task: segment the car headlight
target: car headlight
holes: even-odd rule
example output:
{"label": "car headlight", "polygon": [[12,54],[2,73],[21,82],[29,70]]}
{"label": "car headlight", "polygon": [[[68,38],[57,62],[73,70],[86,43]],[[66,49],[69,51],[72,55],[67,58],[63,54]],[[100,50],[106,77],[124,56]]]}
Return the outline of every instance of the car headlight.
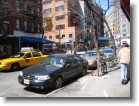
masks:
{"label": "car headlight", "polygon": [[43,76],[37,76],[35,77],[39,80],[46,80],[50,79],[50,75],[45,75]]}
{"label": "car headlight", "polygon": [[1,65],[5,66],[9,64],[8,62],[1,62]]}
{"label": "car headlight", "polygon": [[22,70],[19,74],[21,77],[23,74]]}

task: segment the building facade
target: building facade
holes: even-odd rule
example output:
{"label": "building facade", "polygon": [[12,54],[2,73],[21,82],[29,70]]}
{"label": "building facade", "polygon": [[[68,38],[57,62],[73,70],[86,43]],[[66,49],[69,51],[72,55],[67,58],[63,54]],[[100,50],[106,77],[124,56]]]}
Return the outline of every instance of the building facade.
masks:
{"label": "building facade", "polygon": [[43,0],[43,11],[44,27],[45,27],[46,23],[45,23],[47,19],[51,19],[52,23],[52,27],[53,26],[51,30],[46,29],[48,28],[44,28],[44,36],[47,39],[52,40],[58,43],[58,45],[61,44],[61,45],[67,42],[73,41],[75,45],[78,45],[78,43],[80,39],[84,39],[84,36],[82,32],[83,28],[82,21],[80,21],[81,17],[78,15],[81,14],[81,9],[79,5],[79,1],[77,0]]}
{"label": "building facade", "polygon": [[[125,42],[129,44],[130,46],[130,23],[123,12],[120,7],[120,5],[117,5],[117,7],[114,7],[113,11],[106,17],[106,19],[109,25],[111,30],[114,37],[116,46],[121,46],[122,43]],[[110,37],[109,33],[106,27],[105,28],[105,36],[109,36]]]}
{"label": "building facade", "polygon": [[[92,25],[94,28],[93,20],[91,16],[91,9],[88,4],[86,0],[43,0],[43,12],[44,10],[43,18],[49,18],[52,20],[53,26],[52,30],[45,30],[45,38],[51,40],[55,40],[53,41],[59,42],[59,39],[55,38],[57,37],[55,36],[60,34],[61,40],[60,38],[60,43],[64,43],[68,41],[71,37],[74,40],[75,44],[75,46],[82,44],[83,44],[88,47],[91,45],[94,45],[93,36],[88,32]],[[103,36],[103,24],[102,19],[98,17],[97,20],[97,36]],[[101,13],[101,14],[103,18],[103,11],[97,6],[92,4],[94,7],[96,12]],[[60,25],[60,29],[59,27]]]}
{"label": "building facade", "polygon": [[[95,44],[94,43],[94,35],[98,36],[97,37],[97,38],[102,37],[104,36],[104,32],[103,17],[103,9],[96,4],[91,0],[87,0],[89,1],[84,1],[85,3],[84,2],[85,6],[84,11],[84,15],[88,17],[85,18],[84,27],[85,29],[89,29],[85,32],[86,34],[85,33],[86,37],[86,41],[88,42],[86,42],[88,46],[92,48],[92,46],[93,48]],[[99,40],[98,42],[100,47],[101,46],[102,46],[103,43],[104,42]],[[91,34],[89,30],[91,27],[92,29],[93,34]]]}
{"label": "building facade", "polygon": [[21,41],[20,37],[22,36],[38,38],[42,38],[42,13],[41,15],[42,8],[42,4],[41,0],[34,1],[30,0],[12,0],[8,1],[4,1],[6,2],[0,1],[0,49],[1,55],[6,54],[6,55],[10,55],[14,54],[19,51],[22,46],[34,46],[34,47],[38,46],[38,44],[34,44],[27,42],[25,43]]}

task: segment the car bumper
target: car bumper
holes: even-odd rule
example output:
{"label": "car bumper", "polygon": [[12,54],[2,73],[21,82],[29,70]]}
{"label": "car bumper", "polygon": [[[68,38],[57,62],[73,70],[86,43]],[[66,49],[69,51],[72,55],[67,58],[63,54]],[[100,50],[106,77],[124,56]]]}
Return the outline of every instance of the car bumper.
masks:
{"label": "car bumper", "polygon": [[[42,80],[44,81],[36,80],[29,80],[25,79],[21,76],[18,76],[18,82],[23,85],[27,87],[35,88],[40,89],[45,89],[49,87],[52,87],[54,83],[54,81],[50,79],[51,80]],[[24,81],[27,80],[28,82],[28,83]]]}
{"label": "car bumper", "polygon": [[97,65],[96,61],[90,61],[92,62],[88,62],[89,67],[93,67],[93,68],[97,67]]}
{"label": "car bumper", "polygon": [[0,65],[0,71],[5,70],[9,70],[9,67]]}

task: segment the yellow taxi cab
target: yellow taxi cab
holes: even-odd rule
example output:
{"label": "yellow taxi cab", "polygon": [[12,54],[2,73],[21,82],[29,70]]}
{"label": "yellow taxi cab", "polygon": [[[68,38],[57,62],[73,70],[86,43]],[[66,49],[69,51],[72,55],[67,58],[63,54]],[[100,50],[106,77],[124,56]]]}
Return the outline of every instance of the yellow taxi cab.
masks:
{"label": "yellow taxi cab", "polygon": [[47,57],[47,55],[43,55],[41,52],[37,51],[23,51],[18,53],[14,55],[13,55],[6,59],[0,60],[0,71],[3,70],[9,70],[16,71],[20,69],[21,67],[25,67],[30,66],[36,64],[46,57]]}

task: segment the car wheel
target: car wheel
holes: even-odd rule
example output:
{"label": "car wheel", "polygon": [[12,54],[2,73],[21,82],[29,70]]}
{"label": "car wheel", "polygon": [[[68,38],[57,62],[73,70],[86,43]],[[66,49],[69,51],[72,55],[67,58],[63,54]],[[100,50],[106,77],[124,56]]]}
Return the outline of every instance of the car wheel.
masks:
{"label": "car wheel", "polygon": [[54,89],[58,89],[58,88],[62,87],[63,81],[62,77],[57,77],[55,81],[54,88]]}
{"label": "car wheel", "polygon": [[82,71],[82,76],[86,75],[87,71],[86,67],[85,69],[84,67]]}
{"label": "car wheel", "polygon": [[15,63],[11,65],[11,71],[18,71],[20,69],[20,65],[17,63]]}

